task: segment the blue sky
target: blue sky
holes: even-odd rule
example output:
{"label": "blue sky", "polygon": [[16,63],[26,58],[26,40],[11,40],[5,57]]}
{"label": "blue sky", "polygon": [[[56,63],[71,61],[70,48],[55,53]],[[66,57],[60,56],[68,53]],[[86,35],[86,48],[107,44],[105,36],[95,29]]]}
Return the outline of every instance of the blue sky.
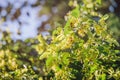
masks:
{"label": "blue sky", "polygon": [[[2,7],[2,10],[0,14],[0,19],[2,19],[2,16],[6,16],[7,15],[7,21],[6,21],[1,24],[0,25],[0,29],[3,31],[9,30],[10,31],[12,35],[11,34],[11,38],[15,40],[20,39],[25,40],[27,38],[32,38],[36,36],[37,34],[37,29],[41,24],[43,22],[48,20],[49,16],[45,15],[43,15],[40,17],[39,18],[38,14],[42,7],[41,5],[36,7],[31,7],[30,5],[35,3],[36,0],[28,0],[28,4],[23,8],[19,9],[21,10],[21,15],[17,18],[19,19],[11,21],[11,18],[10,20],[12,13],[13,15],[16,10],[17,9],[21,7],[26,0],[0,0],[0,7]],[[6,11],[5,9],[8,5],[8,1],[12,6],[13,4],[13,7],[9,15],[8,16]],[[49,33],[48,32],[44,32],[41,34],[45,35],[49,35]],[[17,21],[17,20],[21,21],[23,24],[20,26],[18,22]],[[21,35],[18,35],[17,33],[19,29],[21,33]],[[29,16],[26,15],[27,12],[31,15]]]}

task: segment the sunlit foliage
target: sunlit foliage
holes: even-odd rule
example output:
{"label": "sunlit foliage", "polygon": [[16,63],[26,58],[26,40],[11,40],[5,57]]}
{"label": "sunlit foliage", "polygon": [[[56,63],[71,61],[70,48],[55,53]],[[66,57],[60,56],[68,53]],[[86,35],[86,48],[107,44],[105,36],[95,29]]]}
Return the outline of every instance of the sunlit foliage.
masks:
{"label": "sunlit foliage", "polygon": [[72,80],[70,79],[77,80],[108,80],[113,79],[117,80],[120,79],[120,75],[119,60],[120,56],[116,56],[119,51],[114,49],[115,46],[119,46],[119,45],[116,40],[112,38],[111,34],[108,30],[108,25],[107,27],[106,20],[107,20],[109,16],[107,15],[103,15],[99,13],[95,12],[95,11],[100,4],[101,4],[101,0],[95,0],[97,1],[89,0],[82,0],[84,1],[80,3],[80,6],[76,1],[74,2],[70,1],[69,5],[73,6],[74,8],[72,11],[68,12],[67,16],[65,16],[66,24],[63,29],[60,25],[57,29],[53,31],[52,35],[47,38],[43,38],[40,34],[38,37],[38,39],[40,43],[35,47],[38,52],[40,56],[39,59],[41,60],[45,59],[45,71],[50,78],[48,79],[59,80]]}

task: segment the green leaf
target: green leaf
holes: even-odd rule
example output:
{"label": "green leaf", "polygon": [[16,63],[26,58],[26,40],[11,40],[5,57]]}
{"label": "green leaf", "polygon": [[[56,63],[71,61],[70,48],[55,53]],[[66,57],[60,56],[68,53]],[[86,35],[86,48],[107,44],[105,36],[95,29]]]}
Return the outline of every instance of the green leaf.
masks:
{"label": "green leaf", "polygon": [[46,66],[49,67],[51,66],[54,59],[52,56],[48,56],[50,57],[46,60]]}
{"label": "green leaf", "polygon": [[62,53],[62,59],[64,64],[68,65],[69,64],[69,60],[68,57],[70,56],[69,53],[65,52],[66,53]]}
{"label": "green leaf", "polygon": [[68,20],[64,28],[64,31],[65,35],[69,34],[71,31],[72,30],[70,24],[70,20]]}
{"label": "green leaf", "polygon": [[103,20],[107,20],[109,17],[109,15],[107,14],[102,17]]}
{"label": "green leaf", "polygon": [[97,69],[97,65],[92,66],[90,68],[90,72],[92,73]]}
{"label": "green leaf", "polygon": [[102,80],[106,80],[106,74],[102,74],[101,79]]}
{"label": "green leaf", "polygon": [[100,4],[101,4],[102,0],[97,0],[97,3]]}
{"label": "green leaf", "polygon": [[76,7],[76,8],[72,10],[71,15],[75,17],[76,18],[78,18],[80,16],[79,7]]}

